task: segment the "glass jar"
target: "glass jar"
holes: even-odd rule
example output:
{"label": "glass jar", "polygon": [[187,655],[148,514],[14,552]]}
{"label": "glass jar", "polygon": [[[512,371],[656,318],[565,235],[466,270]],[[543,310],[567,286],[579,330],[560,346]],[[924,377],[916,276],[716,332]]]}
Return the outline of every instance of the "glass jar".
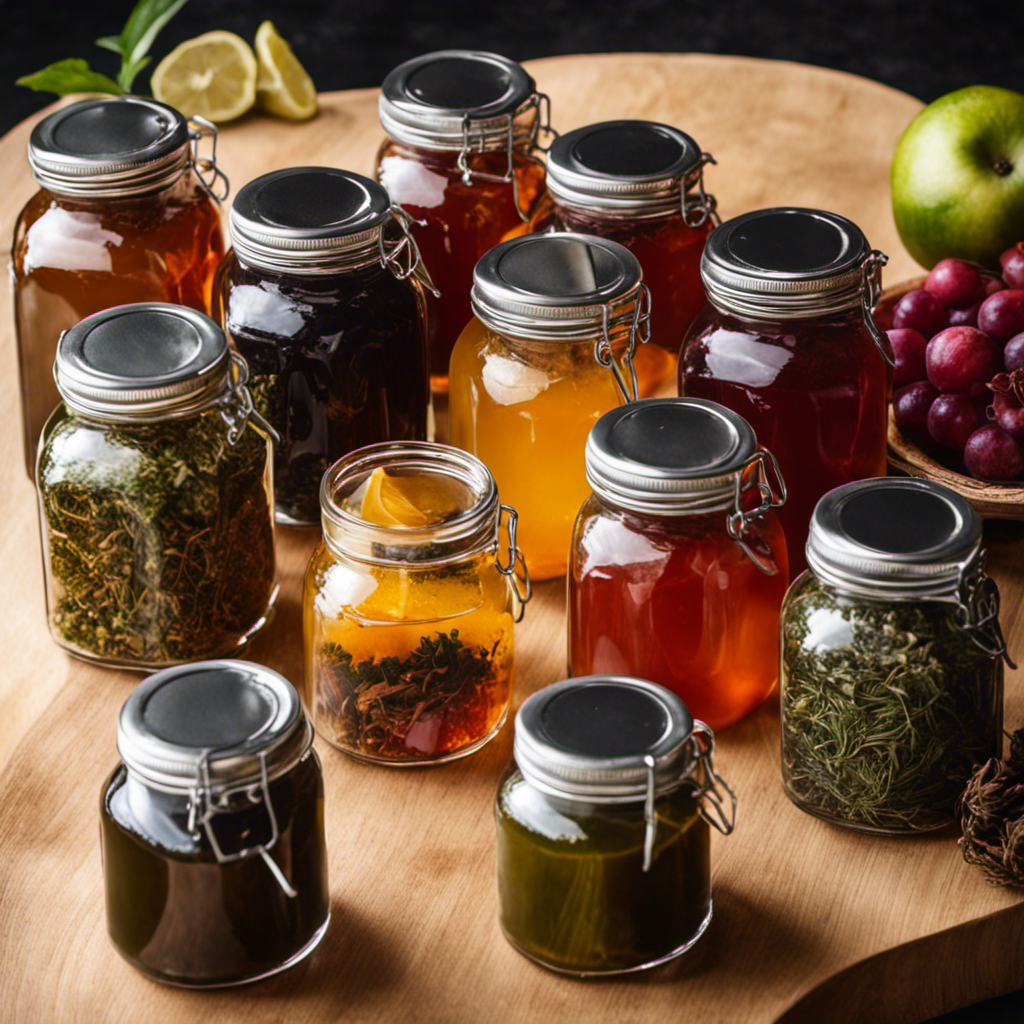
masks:
{"label": "glass jar", "polygon": [[[26,465],[30,478],[34,472],[39,435],[46,420],[60,400],[51,373],[60,334],[90,314],[124,303],[167,300],[208,313],[213,274],[224,252],[218,203],[227,193],[227,180],[215,165],[216,128],[199,117],[187,122],[175,109],[153,100],[128,97],[87,100],[62,108],[40,121],[30,136],[28,159],[39,190],[21,210],[15,227],[12,254],[15,323],[19,358]],[[198,147],[202,138],[210,138],[209,157],[199,158]]]}
{"label": "glass jar", "polygon": [[387,136],[376,157],[376,178],[414,220],[411,231],[439,289],[440,301],[430,303],[428,358],[433,391],[447,393],[451,350],[471,314],[469,300],[474,264],[514,226],[526,220],[544,185],[544,163],[536,156],[539,131],[549,131],[550,104],[521,65],[495,54],[468,50],[445,50],[422,55],[398,66],[385,77],[379,100],[380,119]]}
{"label": "glass jar", "polygon": [[252,422],[267,426],[252,408],[244,361],[230,355],[223,333],[206,315],[168,304],[142,303],[96,313],[61,336],[54,372],[62,402],[45,426],[36,469],[49,624],[54,641],[74,655],[115,667],[152,668],[235,652],[263,625],[276,594],[270,441]]}
{"label": "glass jar", "polygon": [[637,676],[661,684],[676,693],[698,717],[715,729],[729,725],[756,708],[774,688],[777,677],[777,626],[788,579],[785,539],[774,510],[785,502],[785,487],[772,454],[758,447],[752,429],[739,415],[714,403],[693,399],[643,399],[603,414],[591,431],[586,448],[586,472],[593,491],[583,504],[573,531],[568,577],[569,675],[607,673]]}
{"label": "glass jar", "polygon": [[707,237],[718,222],[715,197],[704,190],[703,166],[715,162],[710,154],[702,152],[692,138],[676,128],[650,121],[620,120],[593,124],[562,135],[552,142],[547,159],[547,192],[538,203],[527,231],[551,230],[579,232],[614,240],[626,246],[638,259],[652,298],[649,343],[637,351],[635,361],[641,396],[651,396],[669,379],[674,385],[678,350],[687,329],[707,300],[700,275],[700,259]]}
{"label": "glass jar", "polygon": [[869,248],[861,230],[844,217],[812,209],[778,208],[751,212],[724,223],[709,236],[700,269],[709,301],[689,330],[680,355],[679,380],[680,394],[713,400],[735,410],[749,422],[761,443],[775,453],[788,485],[788,501],[779,514],[787,539],[791,576],[805,569],[804,550],[808,525],[818,498],[838,484],[886,473],[886,422],[891,352],[886,337],[873,322],[870,311],[879,295],[881,267],[888,258]]}
{"label": "glass jar", "polygon": [[[516,545],[516,511],[500,503],[494,480],[482,462],[449,446],[422,442],[369,445],[338,461],[325,475],[321,490],[323,537],[306,570],[303,601],[308,697],[318,731],[328,742],[356,758],[384,764],[413,764],[445,761],[474,752],[497,734],[507,714],[513,681],[513,626],[517,591],[516,562],[526,571]],[[507,517],[508,553],[499,552],[499,530],[503,512]],[[396,507],[401,519],[381,514]],[[529,576],[521,605],[529,601]],[[431,514],[440,499],[444,511]]]}
{"label": "glass jar", "polygon": [[319,486],[324,473],[337,458],[368,443],[391,440],[422,440],[427,438],[429,392],[426,369],[425,314],[421,282],[431,288],[402,212],[392,206],[384,188],[359,174],[325,167],[301,167],[269,172],[240,189],[229,216],[233,244],[218,272],[214,289],[214,310],[234,347],[249,363],[255,405],[282,437],[275,449],[275,499],[278,521],[296,526],[320,523]]}
{"label": "glass jar", "polygon": [[149,677],[131,693],[120,713],[116,739],[121,761],[104,784],[101,797],[101,840],[108,932],[115,949],[132,965],[155,980],[191,989],[242,984],[279,972],[307,956],[324,936],[330,918],[321,767],[312,745],[313,733],[294,686],[265,666],[241,661],[208,661],[166,670]]}
{"label": "glass jar", "polygon": [[475,315],[462,334],[451,357],[451,442],[480,457],[495,475],[501,493],[524,517],[519,539],[536,580],[564,575],[575,514],[588,492],[583,457],[588,431],[602,414],[637,395],[632,362],[636,344],[646,340],[649,299],[636,258],[620,244],[589,236],[564,233],[529,235],[502,243],[481,259],[474,272],[473,305]]}
{"label": "glass jar", "polygon": [[807,544],[808,570],[795,580],[786,597],[781,620],[781,683],[782,768],[785,791],[798,807],[831,823],[862,831],[894,834],[939,828],[953,821],[956,802],[977,765],[1001,754],[1004,658],[1011,666],[998,622],[999,597],[996,585],[984,572],[980,517],[963,498],[941,485],[920,479],[888,478],[849,483],[826,494],[815,509]]}
{"label": "glass jar", "polygon": [[508,941],[522,954],[550,969],[579,976],[623,973],[651,967],[683,954],[703,935],[712,915],[709,822],[728,835],[735,820],[735,795],[713,769],[714,735],[704,723],[694,720],[680,698],[652,682],[620,676],[597,675],[563,681],[527,697],[516,717],[514,761],[499,784],[496,802],[498,884],[501,926]]}

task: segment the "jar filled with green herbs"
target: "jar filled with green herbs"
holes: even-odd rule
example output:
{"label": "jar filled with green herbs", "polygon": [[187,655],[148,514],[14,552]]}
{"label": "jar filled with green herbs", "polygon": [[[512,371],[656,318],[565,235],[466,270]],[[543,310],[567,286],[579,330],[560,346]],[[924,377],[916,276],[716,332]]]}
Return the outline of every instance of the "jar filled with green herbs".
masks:
{"label": "jar filled with green herbs", "polygon": [[998,620],[999,596],[995,582],[985,574],[980,517],[963,498],[939,484],[919,479],[878,478],[854,482],[829,491],[818,503],[811,522],[806,551],[809,568],[791,585],[781,612],[781,673],[782,778],[788,795],[799,808],[835,824],[868,832],[899,834],[939,828],[953,821],[955,804],[975,766],[1001,753],[1004,660],[1011,666]]}
{"label": "jar filled with green herbs", "polygon": [[244,360],[229,352],[223,331],[204,314],[171,304],[145,303],[111,308],[82,321],[60,338],[54,373],[62,400],[45,427],[36,469],[49,623],[55,641],[74,655],[115,667],[154,668],[233,653],[264,623],[276,593],[269,427],[253,411]]}

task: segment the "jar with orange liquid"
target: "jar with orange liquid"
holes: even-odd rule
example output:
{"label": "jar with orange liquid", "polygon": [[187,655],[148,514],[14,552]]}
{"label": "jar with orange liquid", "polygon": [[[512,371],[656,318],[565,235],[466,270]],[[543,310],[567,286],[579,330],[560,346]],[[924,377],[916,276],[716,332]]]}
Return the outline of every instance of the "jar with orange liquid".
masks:
{"label": "jar with orange liquid", "polygon": [[733,723],[757,707],[775,687],[778,673],[777,629],[788,577],[786,540],[774,510],[784,503],[786,490],[773,455],[757,445],[753,430],[739,415],[713,402],[680,398],[644,399],[604,414],[591,431],[586,448],[586,470],[593,492],[584,502],[575,525],[569,572],[569,653],[570,675],[627,674],[657,682],[679,695],[695,715],[716,729]]}
{"label": "jar with orange liquid", "polygon": [[637,396],[632,361],[637,343],[646,340],[650,304],[638,261],[624,246],[612,241],[570,233],[524,235],[496,246],[475,267],[472,299],[475,316],[463,332],[452,355],[450,409],[452,443],[480,457],[493,472],[502,494],[521,514],[520,541],[535,580],[564,575],[575,514],[588,492],[583,455],[589,430],[602,414]]}
{"label": "jar with orange liquid", "polygon": [[653,300],[650,324],[650,343],[636,352],[635,365],[642,397],[652,395],[674,378],[679,347],[689,325],[707,302],[699,270],[705,240],[718,222],[715,197],[704,190],[704,166],[716,161],[680,129],[651,121],[619,120],[589,125],[562,135],[552,142],[547,159],[547,193],[540,199],[526,231],[554,230],[587,233],[620,242],[638,258]]}
{"label": "jar with orange liquid", "polygon": [[[33,129],[27,151],[33,175],[40,189],[21,210],[16,224],[12,254],[15,317],[22,391],[23,424],[27,471],[34,477],[35,455],[42,426],[59,401],[52,373],[59,335],[89,315],[114,306],[147,301],[172,302],[209,314],[213,274],[224,252],[218,203],[227,193],[227,180],[215,164],[216,128],[198,117],[189,122],[171,107],[147,98],[83,100],[50,114]],[[210,157],[199,157],[198,146],[202,138],[210,139]]]}
{"label": "jar with orange liquid", "polygon": [[[321,492],[323,535],[306,571],[303,602],[308,698],[317,731],[328,742],[358,759],[387,764],[412,764],[445,761],[471,753],[495,736],[507,716],[513,680],[513,627],[529,597],[529,578],[516,544],[517,511],[501,504],[493,477],[478,459],[448,446],[424,442],[393,442],[366,446],[337,461],[324,476]],[[526,592],[520,598],[517,565],[525,580]],[[503,521],[507,528],[507,545],[499,537]]]}
{"label": "jar with orange liquid", "polygon": [[414,219],[411,232],[441,294],[439,301],[429,298],[429,369],[433,391],[447,393],[449,361],[453,346],[471,314],[469,300],[474,264],[513,228],[527,219],[544,186],[544,165],[537,156],[539,132],[549,130],[550,106],[546,96],[537,92],[533,78],[518,64],[497,54],[465,50],[446,50],[426,54],[395,67],[383,81],[379,103],[380,121],[388,136],[377,154],[376,177],[394,201]]}

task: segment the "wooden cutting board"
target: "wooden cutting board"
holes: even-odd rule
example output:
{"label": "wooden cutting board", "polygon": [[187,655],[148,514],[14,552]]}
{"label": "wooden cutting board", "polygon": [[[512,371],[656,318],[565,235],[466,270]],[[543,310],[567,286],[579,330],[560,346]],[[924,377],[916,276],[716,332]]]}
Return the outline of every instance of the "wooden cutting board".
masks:
{"label": "wooden cutting board", "polygon": [[[1024,902],[1015,894],[991,888],[961,860],[953,834],[898,840],[847,834],[800,813],[784,798],[779,779],[777,701],[719,737],[718,767],[740,796],[737,832],[713,843],[715,920],[695,952],[672,965],[631,980],[581,983],[549,974],[514,953],[497,926],[491,803],[498,776],[511,756],[511,726],[483,752],[447,767],[399,772],[357,764],[323,745],[333,918],[327,937],[310,960],[276,978],[241,989],[199,994],[160,986],[139,975],[115,954],[105,935],[97,820],[100,785],[116,763],[115,716],[138,676],[97,669],[69,659],[50,642],[45,626],[34,495],[22,471],[12,319],[6,294],[0,312],[0,410],[8,442],[0,451],[3,565],[6,590],[0,636],[5,657],[0,685],[0,918],[0,1006],[11,1021],[275,1021],[444,1022],[624,1022],[914,1021],[1024,985]],[[527,65],[553,101],[556,125],[563,130],[599,119],[640,116],[680,125],[718,158],[707,178],[725,216],[766,205],[815,205],[846,214],[863,227],[871,243],[891,254],[888,281],[918,272],[896,237],[888,200],[888,163],[899,133],[921,105],[905,94],[844,74],[785,63],[700,56],[604,55],[545,59]],[[223,131],[218,157],[236,187],[265,170],[297,164],[335,164],[369,174],[379,137],[374,90],[322,96],[322,113],[309,124],[293,125],[253,116]],[[300,580],[315,534],[280,530],[281,593],[275,621],[248,653],[298,682],[301,678]],[[564,675],[564,587],[543,584],[517,633],[517,700]],[[1004,628],[1019,659],[1024,656],[1024,556],[1019,537],[992,538],[989,562],[1004,594]],[[0,141],[6,185],[0,197],[0,233],[9,238],[17,211],[33,191],[23,154],[30,126],[24,123]],[[1024,719],[1019,673],[1008,674],[1006,721],[1011,729]]]}

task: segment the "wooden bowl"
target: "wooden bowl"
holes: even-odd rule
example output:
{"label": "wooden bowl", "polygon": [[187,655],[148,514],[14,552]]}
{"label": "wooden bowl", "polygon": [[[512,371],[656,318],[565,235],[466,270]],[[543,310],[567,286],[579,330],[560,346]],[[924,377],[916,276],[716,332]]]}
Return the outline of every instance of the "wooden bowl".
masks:
{"label": "wooden bowl", "polygon": [[[1000,484],[981,481],[944,466],[899,432],[895,425],[891,405],[888,414],[888,463],[891,471],[936,481],[950,488],[966,499],[983,518],[1024,519],[1024,482]],[[887,327],[891,324],[892,309],[904,294],[922,286],[927,277],[922,276],[884,288],[876,308],[876,320]]]}

